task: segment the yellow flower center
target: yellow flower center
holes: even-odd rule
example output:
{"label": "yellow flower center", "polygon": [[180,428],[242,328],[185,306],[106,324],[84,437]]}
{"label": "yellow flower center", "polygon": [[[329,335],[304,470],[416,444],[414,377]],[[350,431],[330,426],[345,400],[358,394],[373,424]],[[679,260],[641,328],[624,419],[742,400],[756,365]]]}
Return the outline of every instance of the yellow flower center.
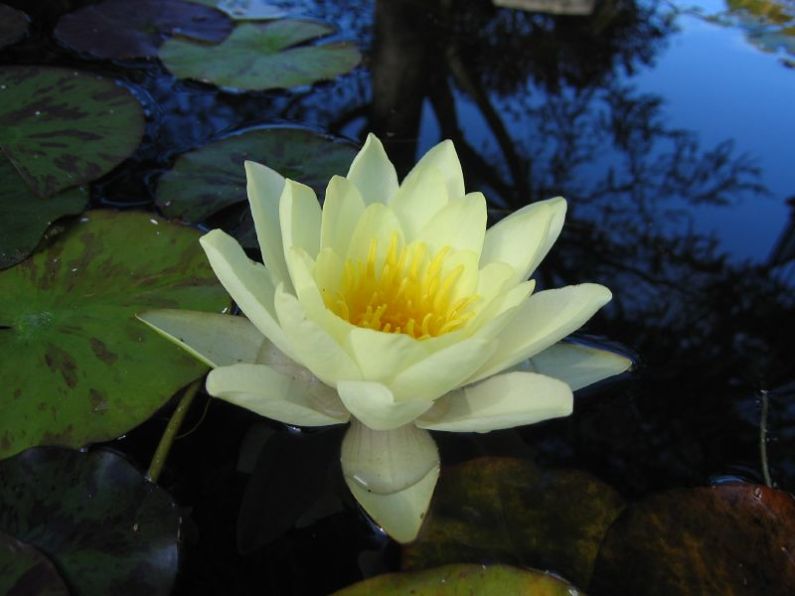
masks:
{"label": "yellow flower center", "polygon": [[450,247],[444,247],[434,254],[430,254],[425,244],[419,242],[400,247],[397,235],[393,235],[383,264],[379,267],[377,256],[377,240],[371,240],[367,261],[346,259],[340,290],[333,296],[326,294],[326,305],[340,317],[357,326],[386,332],[403,333],[418,339],[434,337],[459,329],[475,316],[471,306],[479,299],[477,295],[455,298],[457,285],[464,271],[464,266],[444,267],[451,253]]}

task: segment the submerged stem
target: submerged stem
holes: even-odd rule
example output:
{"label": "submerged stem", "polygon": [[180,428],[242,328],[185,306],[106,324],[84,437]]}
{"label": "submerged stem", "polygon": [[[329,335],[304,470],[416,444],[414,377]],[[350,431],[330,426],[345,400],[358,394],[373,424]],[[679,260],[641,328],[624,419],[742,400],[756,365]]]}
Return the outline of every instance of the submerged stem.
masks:
{"label": "submerged stem", "polygon": [[201,384],[201,380],[197,380],[187,387],[169,421],[161,438],[151,462],[146,476],[151,482],[156,483],[184,418]]}
{"label": "submerged stem", "polygon": [[768,391],[760,390],[761,402],[761,410],[759,432],[759,444],[761,463],[761,467],[764,480],[766,486],[772,487],[773,485],[769,470],[767,452],[767,433],[768,401]]}

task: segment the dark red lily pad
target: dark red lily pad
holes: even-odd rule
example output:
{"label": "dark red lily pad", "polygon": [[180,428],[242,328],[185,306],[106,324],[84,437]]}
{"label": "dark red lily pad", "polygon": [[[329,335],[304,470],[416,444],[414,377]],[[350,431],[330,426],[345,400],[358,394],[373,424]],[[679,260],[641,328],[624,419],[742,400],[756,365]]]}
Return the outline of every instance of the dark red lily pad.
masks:
{"label": "dark red lily pad", "polygon": [[0,594],[26,596],[69,596],[69,591],[54,565],[49,559],[34,547],[0,531]]}
{"label": "dark red lily pad", "polygon": [[594,594],[643,596],[681,594],[702,594],[787,596],[795,593],[795,502],[791,494],[762,486],[746,484],[729,484],[720,486],[672,490],[653,495],[627,508],[606,534],[595,568],[591,589]]}
{"label": "dark red lily pad", "polygon": [[415,572],[390,573],[364,580],[334,593],[338,596],[368,596],[375,594],[382,596],[401,596],[407,594],[418,596],[438,596],[489,595],[584,596],[584,594],[566,581],[540,571],[516,568],[504,565],[493,565],[453,564]]}
{"label": "dark red lily pad", "polygon": [[145,480],[144,476],[122,457],[108,451],[81,452],[59,448],[34,448],[0,463],[0,530],[32,544],[53,560],[75,596],[102,595],[153,596],[170,594],[177,570],[180,516],[172,499],[164,490]]}
{"label": "dark red lily pad", "polygon": [[130,155],[137,148],[144,131],[144,109],[128,90],[109,79],[64,68],[28,66],[3,66],[0,72],[0,159],[7,159],[37,196],[47,197],[67,188],[92,181],[108,172]]}
{"label": "dark red lily pad", "polygon": [[30,22],[29,17],[23,12],[10,7],[4,4],[0,4],[0,49],[13,44],[24,38],[28,33]]}
{"label": "dark red lily pad", "polygon": [[403,548],[403,568],[411,570],[427,568],[454,562],[496,562],[550,570],[580,585],[588,585],[601,541],[607,529],[624,507],[623,499],[609,486],[584,472],[571,470],[545,470],[526,461],[512,458],[488,457],[477,459],[443,470],[427,519],[417,540]]}
{"label": "dark red lily pad", "polygon": [[205,42],[217,43],[225,39],[232,29],[233,23],[224,13],[213,8],[181,0],[106,0],[65,15],[59,21],[54,32],[56,39],[69,48],[103,59],[121,59],[156,56],[160,45],[171,36],[177,34]]}

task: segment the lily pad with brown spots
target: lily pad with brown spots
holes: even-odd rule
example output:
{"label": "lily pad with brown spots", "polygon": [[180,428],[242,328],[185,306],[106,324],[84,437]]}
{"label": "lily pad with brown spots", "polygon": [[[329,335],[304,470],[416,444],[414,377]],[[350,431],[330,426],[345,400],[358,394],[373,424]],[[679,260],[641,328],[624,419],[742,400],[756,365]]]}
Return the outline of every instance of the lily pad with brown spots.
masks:
{"label": "lily pad with brown spots", "polygon": [[198,222],[235,203],[246,201],[246,179],[243,162],[249,160],[264,164],[285,176],[311,186],[318,194],[322,193],[331,177],[336,174],[344,175],[357,151],[353,144],[322,135],[307,129],[292,127],[255,129],[232,135],[180,156],[176,161],[173,168],[161,177],[157,190],[157,204],[166,215],[192,222]]}
{"label": "lily pad with brown spots", "polygon": [[170,594],[177,571],[180,516],[172,499],[164,490],[146,480],[140,472],[119,455],[102,450],[85,453],[63,448],[33,448],[0,463],[0,530],[33,545],[54,562],[74,596],[157,596]]}
{"label": "lily pad with brown spots", "polygon": [[525,569],[502,565],[453,564],[416,572],[391,573],[364,580],[334,593],[338,596],[368,596],[374,594],[385,596],[401,596],[407,594],[418,596],[434,596],[493,595],[572,596],[584,596],[584,594],[567,582],[541,571]]}
{"label": "lily pad with brown spots", "polygon": [[237,26],[225,41],[215,46],[175,38],[167,41],[160,47],[159,56],[169,71],[179,78],[197,80],[231,90],[246,91],[274,89],[286,89],[331,79],[348,72],[360,63],[361,55],[355,45],[348,42],[335,42],[311,45],[300,45],[335,32],[332,28],[322,23],[288,19],[265,23],[245,23]]}
{"label": "lily pad with brown spots", "polygon": [[111,80],[91,74],[63,68],[30,66],[2,66],[0,70],[0,159],[7,159],[37,196],[47,197],[67,188],[93,181],[108,172],[133,153],[142,138],[144,127],[143,108],[129,91]]}
{"label": "lily pad with brown spots", "polygon": [[44,250],[0,274],[0,415],[0,459],[35,445],[80,446],[117,437],[146,420],[179,389],[202,374],[206,367],[135,320],[136,313],[156,308],[180,308],[218,312],[229,306],[229,299],[212,272],[198,243],[199,232],[144,213],[97,211],[87,213]]}
{"label": "lily pad with brown spots", "polygon": [[623,499],[610,487],[587,473],[573,470],[547,470],[520,459],[496,457],[483,457],[443,470],[427,519],[416,541],[403,548],[403,568],[411,571],[454,562],[495,562],[550,570],[579,585],[588,585],[600,544],[606,530],[624,507]]}
{"label": "lily pad with brown spots", "polygon": [[59,20],[54,32],[56,39],[71,49],[105,59],[124,59],[156,56],[159,47],[167,38],[177,34],[204,42],[217,43],[225,39],[232,29],[232,21],[222,12],[213,8],[181,0],[106,0],[65,15]]}
{"label": "lily pad with brown spots", "polygon": [[27,36],[30,23],[29,17],[23,12],[10,7],[4,4],[0,4],[0,49],[18,42],[22,39]]}
{"label": "lily pad with brown spots", "polygon": [[69,592],[63,580],[52,562],[42,553],[33,546],[0,531],[0,594],[10,595],[53,596],[69,596]]}
{"label": "lily pad with brown spots", "polygon": [[84,210],[89,199],[87,189],[83,187],[71,188],[45,199],[35,196],[9,162],[0,160],[0,211],[3,215],[0,219],[0,270],[17,263],[25,258],[35,249],[48,227],[60,217],[77,214]]}
{"label": "lily pad with brown spots", "polygon": [[679,594],[699,594],[787,596],[795,593],[795,499],[786,492],[752,484],[728,484],[719,486],[671,490],[651,496],[627,508],[606,534],[596,565],[591,587],[594,593],[622,596],[649,596]]}

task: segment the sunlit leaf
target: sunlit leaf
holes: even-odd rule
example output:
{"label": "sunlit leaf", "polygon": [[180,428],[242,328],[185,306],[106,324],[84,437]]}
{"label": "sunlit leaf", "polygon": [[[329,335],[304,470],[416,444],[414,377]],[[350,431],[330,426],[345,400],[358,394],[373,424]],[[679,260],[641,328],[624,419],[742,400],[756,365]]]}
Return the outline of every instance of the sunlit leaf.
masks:
{"label": "sunlit leaf", "polygon": [[0,531],[0,594],[10,595],[53,596],[69,596],[69,591],[54,565],[47,557],[34,547],[28,544]]}
{"label": "sunlit leaf", "polygon": [[10,7],[4,4],[0,4],[0,48],[13,44],[21,40],[27,35],[30,23],[29,17],[23,12]]}
{"label": "sunlit leaf", "polygon": [[105,78],[64,68],[25,66],[5,66],[0,69],[0,159],[8,159],[36,195],[46,197],[72,186],[89,182],[108,172],[131,154],[139,144],[144,128],[143,108],[128,90]]}
{"label": "sunlit leaf", "polygon": [[0,376],[3,380],[0,404],[0,459],[34,445],[49,444],[76,446],[116,437],[143,422],[180,388],[207,370],[201,363],[150,330],[133,315],[154,308],[181,308],[219,312],[228,305],[228,297],[215,278],[198,244],[198,231],[168,223],[145,213],[91,211],[45,250],[0,274]]}
{"label": "sunlit leaf", "polygon": [[177,571],[180,516],[171,497],[159,487],[146,481],[142,474],[123,458],[108,451],[81,452],[60,448],[33,448],[0,463],[0,530],[32,544],[54,562],[75,596],[123,595],[128,596],[153,596],[169,594]]}
{"label": "sunlit leaf", "polygon": [[347,42],[338,42],[310,45],[298,45],[311,40],[331,34],[333,29],[321,23],[286,19],[264,24],[246,23],[237,26],[226,40],[218,45],[208,45],[180,39],[172,39],[163,44],[158,55],[169,70],[178,78],[192,79],[235,90],[259,90],[295,87],[333,78],[350,71],[360,62],[361,56],[355,46]]}

